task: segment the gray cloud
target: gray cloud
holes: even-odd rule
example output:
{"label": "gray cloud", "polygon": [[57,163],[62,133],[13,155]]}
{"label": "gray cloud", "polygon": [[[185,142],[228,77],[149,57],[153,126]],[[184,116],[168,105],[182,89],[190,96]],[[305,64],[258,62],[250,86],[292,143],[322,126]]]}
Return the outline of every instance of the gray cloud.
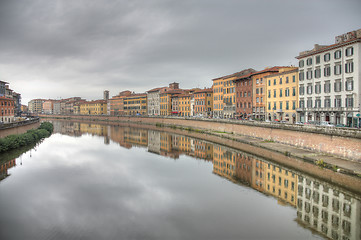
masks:
{"label": "gray cloud", "polygon": [[89,99],[101,98],[103,89],[111,90],[111,96],[122,90],[128,89],[141,92],[157,86],[163,86],[176,80],[185,88],[196,86],[211,86],[211,79],[250,67],[258,69],[273,65],[287,65],[296,63],[294,58],[301,51],[312,48],[315,43],[332,44],[335,36],[359,28],[361,17],[357,11],[361,7],[361,3],[355,0],[341,1],[282,1],[252,0],[238,1],[233,0],[227,1],[212,0],[188,1],[155,0],[151,1],[55,1],[35,0],[30,2],[23,0],[16,1],[2,0],[0,6],[0,78],[10,83],[12,88],[23,95],[24,102],[37,97],[49,98],[79,96]]}

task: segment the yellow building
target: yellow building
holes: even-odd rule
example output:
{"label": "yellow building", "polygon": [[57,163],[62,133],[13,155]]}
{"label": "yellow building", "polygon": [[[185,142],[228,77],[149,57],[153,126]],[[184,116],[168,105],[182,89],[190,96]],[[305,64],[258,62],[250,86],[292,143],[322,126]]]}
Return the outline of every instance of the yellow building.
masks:
{"label": "yellow building", "polygon": [[190,94],[184,93],[186,94],[181,94],[178,96],[179,102],[179,109],[180,115],[184,117],[188,117],[190,116],[191,108],[190,101],[191,103],[191,94]]}
{"label": "yellow building", "polygon": [[220,78],[213,79],[213,116],[216,117],[223,117],[223,79],[222,77]]}
{"label": "yellow building", "polygon": [[146,115],[147,113],[147,94],[141,93],[143,94],[133,94],[124,98],[124,114],[127,115]]}
{"label": "yellow building", "polygon": [[278,73],[274,74],[264,77],[265,81],[265,84],[267,84],[266,103],[266,119],[273,121],[277,120],[292,123],[296,122],[297,116],[296,110],[298,107],[298,67],[288,67],[286,68],[280,68]]}
{"label": "yellow building", "polygon": [[94,101],[87,101],[80,104],[80,114],[83,115],[106,115],[107,113],[107,101],[105,100],[96,100]]}
{"label": "yellow building", "polygon": [[297,191],[298,182],[296,174],[277,166],[270,163],[264,163],[265,169],[265,192],[276,197],[284,202],[288,203],[293,206],[296,206],[297,196]]}

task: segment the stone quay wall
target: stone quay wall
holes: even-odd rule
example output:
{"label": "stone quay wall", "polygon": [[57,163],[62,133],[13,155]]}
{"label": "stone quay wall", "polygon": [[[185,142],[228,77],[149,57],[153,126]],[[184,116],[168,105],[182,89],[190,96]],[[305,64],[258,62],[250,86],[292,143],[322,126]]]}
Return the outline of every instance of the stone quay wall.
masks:
{"label": "stone quay wall", "polygon": [[35,129],[39,127],[40,125],[40,119],[38,118],[36,119],[28,120],[26,121],[16,122],[5,124],[1,124],[0,127],[0,138],[3,138],[10,135],[17,134],[21,134],[26,132],[31,129]]}
{"label": "stone quay wall", "polygon": [[300,148],[332,155],[356,161],[361,163],[361,131],[358,129],[353,129],[329,127],[300,125],[293,125],[274,123],[253,122],[233,120],[213,119],[190,118],[168,117],[123,116],[98,116],[76,115],[63,116],[51,115],[43,115],[39,117],[63,118],[70,119],[101,121],[114,121],[135,123],[157,125],[188,127],[194,129],[199,129],[220,132],[224,132],[251,137],[268,141],[272,141]]}

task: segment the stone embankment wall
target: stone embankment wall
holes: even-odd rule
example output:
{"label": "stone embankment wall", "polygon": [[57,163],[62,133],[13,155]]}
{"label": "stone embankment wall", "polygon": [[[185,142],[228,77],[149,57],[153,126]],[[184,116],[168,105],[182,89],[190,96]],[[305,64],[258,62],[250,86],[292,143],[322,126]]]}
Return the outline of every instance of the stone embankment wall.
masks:
{"label": "stone embankment wall", "polygon": [[301,148],[333,155],[361,162],[361,131],[357,129],[336,128],[315,126],[295,125],[279,124],[252,122],[245,122],[233,120],[198,119],[188,118],[160,117],[142,117],[98,116],[81,116],[74,115],[70,116],[47,116],[50,117],[56,117],[77,119],[81,120],[84,119],[98,121],[116,121],[148,124],[157,125],[155,124],[173,125],[198,129],[202,129],[220,132],[227,132],[281,143]]}
{"label": "stone embankment wall", "polygon": [[34,119],[32,120],[24,121],[20,122],[16,122],[7,124],[4,124],[0,125],[0,138],[3,138],[10,135],[17,134],[21,134],[26,132],[31,129],[35,129],[39,127],[40,125],[40,120],[38,119]]}

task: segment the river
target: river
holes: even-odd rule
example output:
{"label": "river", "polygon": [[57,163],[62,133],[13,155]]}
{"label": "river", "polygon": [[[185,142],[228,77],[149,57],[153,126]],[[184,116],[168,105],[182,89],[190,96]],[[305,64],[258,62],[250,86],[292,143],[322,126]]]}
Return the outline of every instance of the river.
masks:
{"label": "river", "polygon": [[1,160],[0,195],[0,239],[205,239],[341,239],[361,240],[361,197],[343,188],[274,163],[262,158],[224,146],[178,134],[143,128],[63,121],[53,121],[55,134],[13,159]]}

